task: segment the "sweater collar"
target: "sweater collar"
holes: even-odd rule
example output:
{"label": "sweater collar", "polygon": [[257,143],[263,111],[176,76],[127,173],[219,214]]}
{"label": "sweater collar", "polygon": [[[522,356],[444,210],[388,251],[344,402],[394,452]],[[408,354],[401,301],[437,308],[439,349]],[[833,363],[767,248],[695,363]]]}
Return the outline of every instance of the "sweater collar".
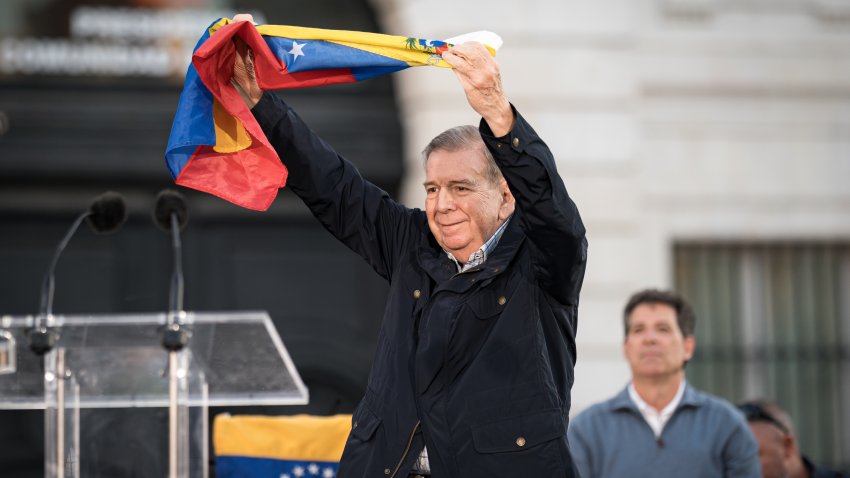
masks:
{"label": "sweater collar", "polygon": [[[686,380],[684,392],[681,399],[676,409],[677,410],[687,407],[697,408],[703,405],[705,400],[701,392],[693,388]],[[628,389],[629,384],[620,392],[610,400],[611,411],[633,411],[639,414],[640,412],[635,403],[631,400]]]}

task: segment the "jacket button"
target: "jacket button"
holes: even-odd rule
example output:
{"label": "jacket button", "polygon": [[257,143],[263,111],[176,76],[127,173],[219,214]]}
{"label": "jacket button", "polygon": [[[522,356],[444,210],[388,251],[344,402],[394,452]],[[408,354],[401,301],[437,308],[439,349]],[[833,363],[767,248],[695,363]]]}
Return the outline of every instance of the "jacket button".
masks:
{"label": "jacket button", "polygon": [[515,442],[517,446],[522,447],[524,447],[526,443],[526,439],[523,437],[518,437]]}
{"label": "jacket button", "polygon": [[414,289],[413,296],[416,300],[417,299],[421,297],[421,292],[419,289],[416,289],[415,291]]}
{"label": "jacket button", "polygon": [[497,301],[499,305],[503,305],[506,303],[506,299],[504,296],[500,296]]}
{"label": "jacket button", "polygon": [[386,475],[390,475],[391,471],[389,468],[385,468],[384,473]]}
{"label": "jacket button", "polygon": [[512,145],[515,147],[518,147],[520,143],[520,141],[518,137],[514,137],[512,141]]}

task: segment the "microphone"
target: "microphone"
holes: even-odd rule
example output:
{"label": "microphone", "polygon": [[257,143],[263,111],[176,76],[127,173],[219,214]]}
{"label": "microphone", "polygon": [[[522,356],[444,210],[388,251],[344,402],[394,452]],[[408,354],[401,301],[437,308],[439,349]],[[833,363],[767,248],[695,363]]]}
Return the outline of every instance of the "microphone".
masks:
{"label": "microphone", "polygon": [[87,223],[94,232],[100,234],[109,234],[115,232],[127,220],[127,208],[123,196],[116,192],[108,191],[97,198],[92,204],[89,210],[90,214],[86,218]]}
{"label": "microphone", "polygon": [[30,334],[30,349],[40,357],[51,350],[58,338],[55,332],[48,328],[52,321],[52,312],[55,283],[54,273],[60,256],[70,240],[81,224],[85,220],[96,234],[109,234],[116,231],[127,220],[127,209],[123,196],[115,192],[109,191],[97,197],[88,209],[79,215],[58,245],[53,256],[43,280],[41,292],[39,314],[33,329]]}
{"label": "microphone", "polygon": [[160,192],[157,196],[153,216],[154,223],[161,229],[166,232],[170,231],[172,237],[173,265],[169,297],[169,308],[168,323],[163,334],[162,344],[168,351],[180,351],[188,342],[188,333],[177,320],[183,310],[184,282],[182,266],[182,249],[180,231],[188,221],[188,210],[183,196],[176,191],[167,189]]}
{"label": "microphone", "polygon": [[164,231],[170,231],[174,226],[172,223],[172,214],[176,215],[177,225],[181,231],[188,221],[188,212],[184,197],[177,191],[167,189],[161,191],[157,196],[153,218],[156,225]]}

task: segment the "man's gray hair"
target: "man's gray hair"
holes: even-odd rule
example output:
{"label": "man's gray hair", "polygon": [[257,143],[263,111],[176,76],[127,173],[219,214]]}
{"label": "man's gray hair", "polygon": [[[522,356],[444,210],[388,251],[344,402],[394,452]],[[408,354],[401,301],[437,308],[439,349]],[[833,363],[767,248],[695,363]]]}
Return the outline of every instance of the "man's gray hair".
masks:
{"label": "man's gray hair", "polygon": [[441,133],[431,140],[422,152],[423,166],[427,166],[428,157],[435,151],[455,152],[469,149],[480,151],[487,163],[486,177],[491,184],[498,185],[503,178],[502,174],[491,153],[484,143],[477,128],[471,125],[464,125],[451,128]]}

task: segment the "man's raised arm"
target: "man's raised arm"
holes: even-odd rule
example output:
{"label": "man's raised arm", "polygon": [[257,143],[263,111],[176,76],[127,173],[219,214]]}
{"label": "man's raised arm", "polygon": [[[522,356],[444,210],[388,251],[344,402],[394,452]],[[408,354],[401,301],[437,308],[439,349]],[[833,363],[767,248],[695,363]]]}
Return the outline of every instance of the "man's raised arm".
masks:
{"label": "man's raised arm", "polygon": [[503,91],[499,67],[496,61],[482,45],[475,43],[466,43],[454,47],[443,53],[443,59],[452,65],[471,107],[482,116],[482,137],[496,160],[516,200],[520,224],[533,244],[535,274],[544,290],[562,304],[576,306],[585,271],[587,247],[584,227],[576,206],[567,193],[566,188],[556,169],[553,155],[548,147],[525,120],[512,108]]}

